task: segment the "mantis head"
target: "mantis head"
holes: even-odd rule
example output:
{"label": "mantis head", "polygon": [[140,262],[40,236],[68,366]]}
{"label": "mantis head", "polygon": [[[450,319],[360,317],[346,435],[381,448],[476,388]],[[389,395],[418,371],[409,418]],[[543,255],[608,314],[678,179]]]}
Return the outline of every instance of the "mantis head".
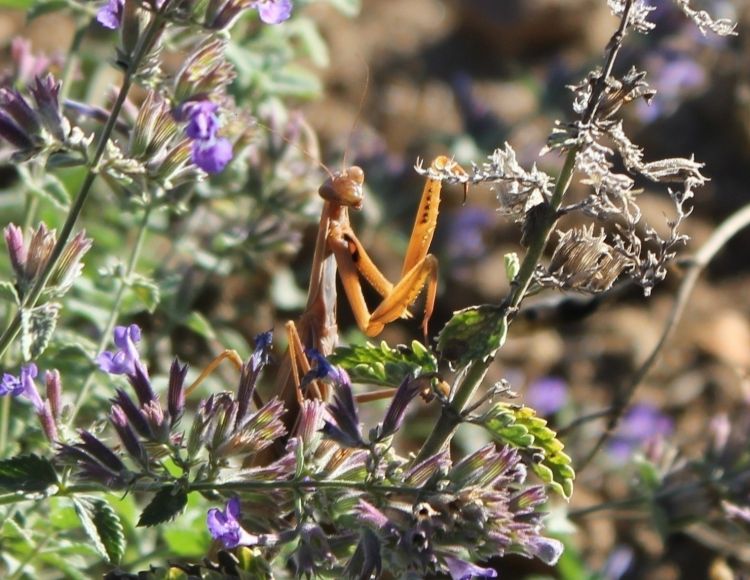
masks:
{"label": "mantis head", "polygon": [[347,206],[356,209],[361,209],[363,201],[363,193],[364,171],[359,166],[352,166],[346,169],[332,174],[319,188],[319,193],[323,199],[343,206]]}

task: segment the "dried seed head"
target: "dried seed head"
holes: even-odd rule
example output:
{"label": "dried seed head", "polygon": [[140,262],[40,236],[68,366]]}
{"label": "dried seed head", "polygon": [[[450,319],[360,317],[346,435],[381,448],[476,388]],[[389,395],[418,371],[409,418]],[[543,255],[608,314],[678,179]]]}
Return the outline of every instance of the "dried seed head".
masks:
{"label": "dried seed head", "polygon": [[542,285],[550,285],[565,289],[572,289],[594,293],[602,292],[609,289],[622,272],[631,265],[626,258],[606,242],[606,236],[602,230],[598,236],[594,234],[594,225],[589,227],[575,228],[563,233],[558,232],[560,239],[547,268],[548,274],[537,277]]}

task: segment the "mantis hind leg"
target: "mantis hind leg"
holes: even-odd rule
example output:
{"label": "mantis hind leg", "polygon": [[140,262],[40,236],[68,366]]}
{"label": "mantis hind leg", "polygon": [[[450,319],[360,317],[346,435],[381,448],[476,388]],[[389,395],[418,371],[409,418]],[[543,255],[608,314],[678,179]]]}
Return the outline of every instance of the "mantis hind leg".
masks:
{"label": "mantis hind leg", "polygon": [[194,382],[186,389],[185,394],[187,396],[191,394],[224,360],[229,360],[237,370],[241,372],[243,366],[243,362],[237,351],[227,349],[213,359],[205,368]]}

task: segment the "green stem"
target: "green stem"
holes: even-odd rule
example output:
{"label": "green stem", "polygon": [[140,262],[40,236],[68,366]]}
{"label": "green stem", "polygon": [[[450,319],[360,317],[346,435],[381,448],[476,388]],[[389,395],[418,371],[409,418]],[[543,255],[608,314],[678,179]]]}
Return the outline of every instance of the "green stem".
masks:
{"label": "green stem", "polygon": [[[522,301],[533,279],[534,271],[541,258],[549,236],[557,222],[559,210],[574,173],[576,156],[583,145],[579,144],[569,150],[557,181],[554,192],[539,221],[536,231],[532,232],[531,243],[519,270],[511,286],[510,293],[502,303],[503,313],[498,324],[498,329],[507,328],[513,315]],[[434,429],[420,450],[415,460],[418,463],[439,452],[447,445],[462,420],[462,413],[481,383],[496,354],[495,351],[483,359],[471,363],[465,376],[452,398],[450,404],[444,407]],[[582,127],[588,127],[593,122],[602,96],[606,88],[606,82],[612,71],[626,32],[634,0],[626,0],[618,29],[609,41],[604,67],[592,90],[586,110],[582,116],[580,123]]]}
{"label": "green stem", "polygon": [[8,396],[4,397],[0,406],[0,458],[5,456],[6,447],[8,439],[8,435],[10,416],[10,405],[12,397]]}
{"label": "green stem", "polygon": [[[549,236],[557,220],[559,208],[572,179],[578,148],[569,151],[549,203],[540,221],[539,227],[532,239],[518,273],[511,286],[511,291],[503,303],[505,311],[500,323],[506,325],[510,322],[510,318],[522,301],[532,280],[535,269],[541,258]],[[415,462],[420,462],[441,451],[448,442],[461,422],[461,414],[481,383],[495,357],[495,352],[487,357],[471,364],[463,380],[451,400],[450,405],[444,407],[435,427],[421,448]]]}
{"label": "green stem", "polygon": [[[218,483],[214,481],[205,481],[188,484],[185,489],[186,493],[197,492],[212,492],[216,491],[231,492],[253,492],[283,490],[289,490],[301,493],[305,493],[313,490],[332,489],[354,490],[373,493],[418,494],[423,493],[422,488],[407,486],[379,485],[358,481],[337,480],[309,481],[290,480],[288,481],[230,481]],[[80,483],[61,488],[59,492],[54,495],[68,497],[78,494],[103,493],[110,493],[114,490],[108,485],[94,483]],[[148,482],[138,481],[127,488],[130,493],[154,493],[162,490],[175,482]],[[23,492],[0,495],[0,506],[33,499]]]}
{"label": "green stem", "polygon": [[132,84],[141,60],[149,51],[163,24],[162,18],[157,14],[150,26],[142,38],[130,62],[117,98],[112,110],[99,138],[98,144],[81,187],[73,203],[43,272],[23,300],[19,310],[0,338],[0,360],[18,333],[21,326],[21,315],[23,311],[34,307],[41,295],[62,254],[91,191],[91,187],[99,172],[98,166]]}
{"label": "green stem", "polygon": [[[115,325],[119,317],[120,309],[126,290],[129,286],[131,277],[134,272],[144,244],[148,223],[151,213],[151,205],[147,205],[145,209],[138,229],[137,238],[129,257],[125,270],[120,279],[119,287],[110,311],[110,316],[102,332],[96,350],[97,354],[103,351],[109,341]],[[80,390],[67,424],[72,425],[79,411],[88,397],[96,370],[92,368],[88,373]]]}
{"label": "green stem", "polygon": [[72,81],[72,75],[75,69],[75,66],[78,60],[78,51],[89,25],[88,18],[85,24],[79,22],[72,39],[71,44],[67,52],[67,56],[61,76],[61,87],[59,99],[62,104],[69,95]]}
{"label": "green stem", "polygon": [[[0,409],[0,457],[4,456],[8,440],[8,436],[10,416],[11,397],[4,397]],[[35,194],[26,194],[22,232],[26,232],[31,228],[39,203],[39,197]],[[32,167],[33,179],[36,175],[35,168]]]}

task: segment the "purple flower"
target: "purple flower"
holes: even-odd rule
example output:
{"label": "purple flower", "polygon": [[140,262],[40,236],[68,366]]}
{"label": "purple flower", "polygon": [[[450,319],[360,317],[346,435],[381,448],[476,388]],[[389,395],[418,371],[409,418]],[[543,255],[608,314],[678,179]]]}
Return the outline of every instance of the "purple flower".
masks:
{"label": "purple flower", "polygon": [[113,30],[119,28],[121,21],[124,8],[124,0],[108,0],[106,4],[99,9],[96,16],[96,20],[104,27]]}
{"label": "purple flower", "polygon": [[634,450],[651,437],[658,436],[669,436],[673,430],[673,421],[653,406],[646,404],[636,404],[625,415],[619,428],[609,446],[609,452],[616,460],[626,461]]}
{"label": "purple flower", "polygon": [[218,105],[208,100],[188,102],[184,107],[182,113],[187,115],[188,121],[186,129],[186,133],[190,138],[205,141],[214,139],[219,128],[219,120],[217,115]]}
{"label": "purple flower", "polygon": [[115,345],[121,349],[115,352],[106,351],[100,354],[97,358],[97,362],[101,370],[110,374],[123,374],[133,376],[136,374],[136,365],[142,366],[137,349],[135,344],[140,341],[141,335],[141,330],[137,325],[133,324],[127,327],[121,325],[114,328],[114,339]]}
{"label": "purple flower", "polygon": [[0,383],[0,396],[4,396],[9,394],[13,396],[23,396],[27,398],[31,401],[38,413],[42,412],[44,405],[33,380],[37,377],[38,371],[37,367],[34,363],[30,363],[21,367],[21,371],[19,376],[15,376],[5,372]]}
{"label": "purple flower", "polygon": [[532,408],[541,416],[548,416],[552,415],[558,411],[566,404],[568,397],[568,388],[566,382],[560,378],[554,377],[544,377],[534,382],[528,386],[525,395],[525,401],[528,406]]}
{"label": "purple flower", "polygon": [[444,556],[444,560],[450,575],[453,580],[470,580],[475,577],[482,578],[493,578],[497,577],[497,571],[491,568],[484,568],[461,559],[448,556]]}
{"label": "purple flower", "polygon": [[233,150],[231,142],[225,138],[218,138],[208,141],[196,140],[193,142],[192,153],[192,160],[197,166],[206,172],[211,174],[221,172],[231,160],[233,155]]}
{"label": "purple flower", "polygon": [[227,503],[224,511],[217,508],[212,508],[208,511],[207,518],[207,526],[210,534],[214,540],[219,540],[223,545],[225,549],[232,549],[238,546],[243,545],[248,546],[257,544],[259,540],[258,536],[251,534],[242,528],[239,522],[240,510],[240,505],[238,497],[233,497]]}
{"label": "purple flower", "polygon": [[278,24],[288,19],[291,15],[293,5],[291,0],[259,0],[254,3],[254,7],[258,9],[260,18],[264,23],[271,24]]}

